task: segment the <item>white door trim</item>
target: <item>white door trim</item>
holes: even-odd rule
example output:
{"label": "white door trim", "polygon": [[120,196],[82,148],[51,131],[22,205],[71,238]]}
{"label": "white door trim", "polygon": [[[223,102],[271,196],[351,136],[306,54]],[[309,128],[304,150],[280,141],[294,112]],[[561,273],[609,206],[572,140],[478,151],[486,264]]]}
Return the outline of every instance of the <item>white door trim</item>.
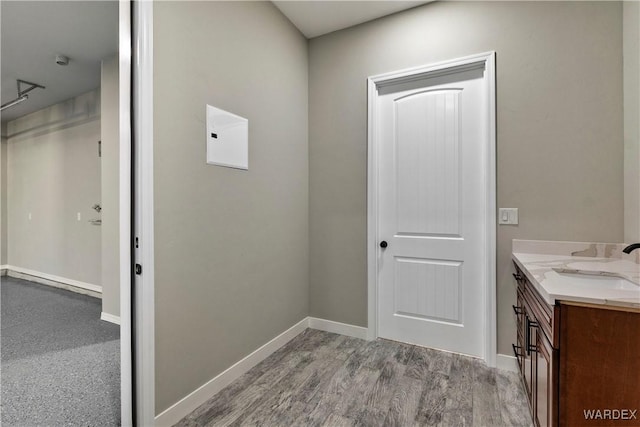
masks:
{"label": "white door trim", "polygon": [[120,281],[120,358],[121,380],[120,392],[121,404],[121,426],[126,427],[133,426],[133,374],[131,304],[131,190],[132,179],[131,170],[131,51],[131,36],[132,32],[131,17],[131,5],[130,0],[119,0],[119,135],[119,249]]}
{"label": "white door trim", "polygon": [[134,234],[139,240],[139,246],[134,252],[135,262],[142,265],[142,275],[135,275],[135,307],[134,314],[135,336],[135,380],[136,426],[151,426],[155,424],[155,385],[154,288],[154,237],[153,196],[153,1],[133,1],[133,69],[134,158]]}
{"label": "white door trim", "polygon": [[378,89],[382,87],[415,80],[426,77],[454,73],[484,65],[486,72],[484,77],[488,114],[488,137],[486,173],[486,257],[485,262],[487,274],[484,295],[484,303],[486,316],[484,329],[485,347],[484,361],[491,367],[495,367],[497,347],[496,338],[497,333],[496,318],[496,139],[495,60],[495,51],[466,57],[374,76],[368,78],[368,152],[367,191],[368,200],[367,243],[368,307],[368,329],[367,338],[371,340],[378,338],[378,235],[378,216],[377,212],[379,184],[377,171],[379,166],[378,149],[380,142],[378,132],[377,113]]}

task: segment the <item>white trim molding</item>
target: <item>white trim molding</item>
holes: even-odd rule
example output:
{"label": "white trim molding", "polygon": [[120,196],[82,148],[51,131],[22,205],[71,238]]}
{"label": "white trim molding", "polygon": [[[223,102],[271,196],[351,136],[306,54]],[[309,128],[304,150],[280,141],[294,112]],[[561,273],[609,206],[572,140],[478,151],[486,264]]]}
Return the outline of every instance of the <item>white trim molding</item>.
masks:
{"label": "white trim molding", "polygon": [[131,278],[132,274],[131,261],[132,240],[131,231],[131,200],[132,178],[131,155],[132,148],[131,107],[132,93],[131,89],[132,55],[131,42],[133,33],[131,14],[132,4],[131,0],[119,0],[119,78],[118,82],[119,98],[119,246],[119,279],[120,283],[119,302],[119,309],[120,317],[113,316],[103,312],[101,319],[120,324],[120,384],[121,418],[120,423],[122,427],[130,427],[134,426],[133,413],[133,366]]}
{"label": "white trim molding", "polygon": [[155,426],[172,426],[220,391],[287,343],[305,330],[309,324],[309,318],[305,318],[287,330],[271,340],[221,373],[158,415],[155,419]]}
{"label": "white trim molding", "polygon": [[105,312],[101,312],[101,314],[100,319],[117,325],[121,325],[121,321],[119,316],[116,316]]}
{"label": "white trim molding", "polygon": [[153,127],[154,101],[153,92],[153,1],[134,1],[132,21],[133,53],[133,88],[132,93],[133,103],[134,165],[134,207],[133,234],[136,240],[133,259],[141,266],[142,272],[134,276],[134,326],[135,400],[136,404],[134,425],[153,426],[156,414],[155,401],[155,322],[154,245]]}
{"label": "white trim molding", "polygon": [[485,217],[486,225],[486,256],[485,260],[487,268],[487,286],[485,295],[486,301],[485,339],[486,343],[485,352],[485,360],[489,367],[495,367],[497,362],[497,283],[497,274],[496,270],[497,260],[497,233],[496,224],[497,212],[496,208],[497,202],[497,178],[496,174],[497,166],[497,128],[496,105],[496,53],[492,51],[481,55],[484,59],[487,73],[486,84],[488,118],[488,124],[487,171],[485,186],[487,200]]}
{"label": "white trim molding", "polygon": [[377,116],[376,107],[379,89],[384,86],[410,81],[428,76],[454,73],[478,67],[485,67],[485,90],[487,114],[487,155],[485,189],[486,210],[485,214],[485,238],[486,244],[484,261],[486,273],[484,295],[484,304],[486,315],[484,319],[484,360],[488,366],[495,367],[497,349],[496,300],[496,143],[495,52],[488,52],[457,59],[370,77],[368,81],[368,131],[367,198],[368,202],[367,233],[368,324],[367,339],[372,340],[378,338],[378,235],[378,172],[379,162],[378,157]]}
{"label": "white trim molding", "polygon": [[506,371],[515,372],[519,372],[519,369],[516,358],[514,356],[502,354],[497,354],[496,361],[496,368]]}
{"label": "white trim molding", "polygon": [[7,275],[8,267],[7,265],[0,265],[0,276],[5,276]]}
{"label": "white trim molding", "polygon": [[363,339],[368,339],[367,328],[323,319],[312,317],[308,317],[308,328],[314,329],[343,335]]}
{"label": "white trim molding", "polygon": [[102,297],[102,288],[101,286],[67,278],[11,265],[5,265],[0,268],[6,272],[6,276],[25,280],[78,293],[100,298]]}

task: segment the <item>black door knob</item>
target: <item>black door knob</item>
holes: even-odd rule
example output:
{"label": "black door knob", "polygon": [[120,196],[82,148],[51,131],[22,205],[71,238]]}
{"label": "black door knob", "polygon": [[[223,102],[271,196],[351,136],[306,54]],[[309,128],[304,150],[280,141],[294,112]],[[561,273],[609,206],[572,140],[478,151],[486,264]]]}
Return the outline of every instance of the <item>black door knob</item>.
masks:
{"label": "black door knob", "polygon": [[379,245],[380,245],[381,248],[386,248],[388,245],[387,241],[383,241],[385,240],[381,241]]}

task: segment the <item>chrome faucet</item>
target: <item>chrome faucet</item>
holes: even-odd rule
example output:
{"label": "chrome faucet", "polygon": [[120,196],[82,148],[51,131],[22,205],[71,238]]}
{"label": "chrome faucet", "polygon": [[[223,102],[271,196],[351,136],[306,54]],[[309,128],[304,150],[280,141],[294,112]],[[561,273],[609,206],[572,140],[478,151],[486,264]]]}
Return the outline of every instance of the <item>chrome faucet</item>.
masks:
{"label": "chrome faucet", "polygon": [[636,249],[639,249],[640,247],[640,243],[636,243],[632,244],[623,249],[623,252],[627,254],[629,254]]}

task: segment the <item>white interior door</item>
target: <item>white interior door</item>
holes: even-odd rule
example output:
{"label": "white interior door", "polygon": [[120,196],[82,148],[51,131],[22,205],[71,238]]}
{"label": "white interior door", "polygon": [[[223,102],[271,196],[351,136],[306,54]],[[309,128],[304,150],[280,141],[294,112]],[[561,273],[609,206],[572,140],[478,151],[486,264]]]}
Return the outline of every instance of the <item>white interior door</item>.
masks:
{"label": "white interior door", "polygon": [[386,338],[479,357],[485,356],[486,265],[487,151],[489,133],[487,127],[488,107],[484,67],[386,86],[379,91],[376,109],[379,140],[378,147],[378,239],[387,243],[386,248],[378,248],[378,336]]}

